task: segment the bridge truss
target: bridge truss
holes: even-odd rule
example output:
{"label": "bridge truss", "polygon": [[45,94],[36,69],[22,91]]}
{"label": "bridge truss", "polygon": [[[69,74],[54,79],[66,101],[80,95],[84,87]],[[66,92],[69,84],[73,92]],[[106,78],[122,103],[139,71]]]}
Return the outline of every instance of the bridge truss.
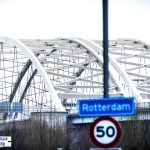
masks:
{"label": "bridge truss", "polygon": [[[6,37],[0,37],[0,103],[5,102],[13,103],[14,102],[21,102],[23,105],[23,111],[18,113],[18,112],[13,113],[5,112],[5,119],[24,119],[29,117],[31,112],[38,111],[65,111],[65,106],[68,102],[73,104],[77,102],[79,98],[95,98],[103,96],[103,56],[102,41],[92,41],[84,39],[72,38],[61,38],[50,40],[18,40]],[[150,96],[150,46],[142,41],[131,39],[117,39],[109,42],[109,70],[110,74],[109,83],[109,94],[111,97],[120,96],[135,96],[135,103],[141,103],[149,100]],[[74,108],[74,105],[70,106]]]}

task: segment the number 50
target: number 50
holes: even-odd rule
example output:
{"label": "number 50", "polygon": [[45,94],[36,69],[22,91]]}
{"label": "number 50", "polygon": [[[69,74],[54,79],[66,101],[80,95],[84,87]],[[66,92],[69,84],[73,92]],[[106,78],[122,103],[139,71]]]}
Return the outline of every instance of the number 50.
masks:
{"label": "number 50", "polygon": [[115,130],[113,126],[108,126],[105,130],[104,126],[97,126],[96,130],[97,134],[96,136],[100,138],[104,137],[105,135],[111,138],[112,137],[115,135]]}

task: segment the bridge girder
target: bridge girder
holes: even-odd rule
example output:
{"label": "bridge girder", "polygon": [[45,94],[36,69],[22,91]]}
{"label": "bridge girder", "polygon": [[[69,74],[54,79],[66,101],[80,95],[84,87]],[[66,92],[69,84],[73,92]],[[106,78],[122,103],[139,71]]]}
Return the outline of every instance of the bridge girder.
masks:
{"label": "bridge girder", "polygon": [[[0,40],[1,47],[0,58],[1,74],[0,78],[1,84],[1,89],[0,94],[2,98],[1,101],[16,102],[14,101],[34,102],[35,107],[45,107],[48,103],[49,109],[60,111],[65,111],[62,103],[64,99],[72,101],[76,101],[80,98],[101,97],[103,96],[103,70],[102,66],[103,62],[103,50],[101,41],[92,41],[83,39],[71,38],[60,38],[52,40],[18,40],[6,37],[1,37]],[[110,41],[109,46],[109,70],[110,74],[109,87],[109,96],[134,96],[136,101],[134,102],[141,102],[147,100],[150,96],[149,82],[150,80],[150,65],[148,61],[150,57],[150,46],[142,41],[130,39],[121,39]],[[32,111],[33,107],[29,106],[30,112]],[[37,100],[38,95],[40,100]],[[38,89],[39,93],[37,94]]]}

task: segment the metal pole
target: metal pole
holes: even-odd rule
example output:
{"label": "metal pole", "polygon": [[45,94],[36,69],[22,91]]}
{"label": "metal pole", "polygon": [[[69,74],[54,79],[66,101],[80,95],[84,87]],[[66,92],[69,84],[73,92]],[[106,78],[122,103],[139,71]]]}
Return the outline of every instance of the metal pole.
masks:
{"label": "metal pole", "polygon": [[104,98],[109,97],[109,73],[108,66],[109,62],[108,55],[108,0],[103,0],[103,74],[104,78],[103,76],[104,92]]}

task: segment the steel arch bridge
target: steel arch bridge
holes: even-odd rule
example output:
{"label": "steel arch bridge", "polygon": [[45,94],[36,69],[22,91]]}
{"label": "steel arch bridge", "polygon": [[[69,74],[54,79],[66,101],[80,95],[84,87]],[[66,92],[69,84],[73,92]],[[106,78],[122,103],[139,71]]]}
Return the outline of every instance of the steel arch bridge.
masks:
{"label": "steel arch bridge", "polygon": [[[48,110],[49,111],[66,111],[64,106],[68,101],[74,103],[80,98],[94,98],[103,96],[103,53],[102,42],[76,38],[59,38],[51,40],[18,40],[7,37],[0,37],[0,105],[4,102],[9,102],[10,104],[14,102],[19,102],[23,103],[23,111],[20,113],[17,112],[13,113],[5,112],[5,119],[21,119],[28,118],[31,112],[36,111]],[[109,70],[110,74],[109,83],[109,94],[111,97],[120,96],[135,96],[135,103],[146,102],[150,97],[150,45],[138,40],[132,39],[117,39],[109,42]]]}

